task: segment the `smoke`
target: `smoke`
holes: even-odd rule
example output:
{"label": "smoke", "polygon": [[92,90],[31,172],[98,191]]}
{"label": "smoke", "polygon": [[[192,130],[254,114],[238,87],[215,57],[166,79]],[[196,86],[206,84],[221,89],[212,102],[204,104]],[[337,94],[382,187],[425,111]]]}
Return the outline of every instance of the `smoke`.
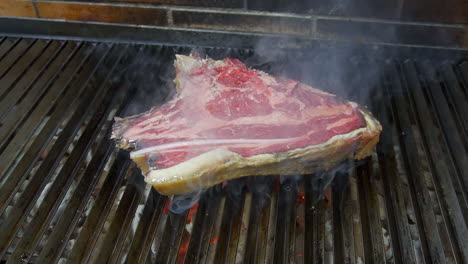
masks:
{"label": "smoke", "polygon": [[[213,197],[221,192],[225,194],[227,198],[233,201],[239,201],[246,190],[247,182],[247,178],[239,178],[205,189],[201,189],[190,194],[178,195],[172,195],[169,207],[170,211],[175,214],[182,214],[197,204],[202,197]],[[255,188],[255,190],[251,189],[252,193],[260,194],[259,198],[263,201],[270,198],[267,194],[265,198],[266,190],[272,186],[271,184],[276,177],[266,176],[269,179],[264,178],[265,176],[257,176],[250,178],[257,183],[249,185],[250,187]],[[234,203],[234,206],[240,206],[240,203]]]}
{"label": "smoke", "polygon": [[[374,49],[373,54],[378,56],[366,57],[361,51],[359,46],[351,44],[331,47],[323,44],[305,49],[287,49],[273,48],[270,42],[261,40],[252,50],[216,48],[197,50],[201,57],[209,56],[214,59],[222,59],[228,57],[238,58],[249,66],[276,76],[281,76],[293,79],[310,85],[315,88],[334,93],[345,99],[353,99],[364,105],[369,102],[371,90],[377,82],[381,67],[379,62],[381,58],[379,49]],[[149,110],[152,106],[160,105],[170,100],[175,94],[174,80],[175,72],[173,65],[175,54],[189,54],[192,49],[186,48],[151,46],[144,46],[128,57],[135,57],[127,63],[128,81],[135,92],[127,110],[125,116],[137,114]],[[254,193],[260,208],[270,198],[269,194],[276,178],[271,176],[262,177],[256,176],[250,178],[248,184],[245,178],[228,181],[222,188],[229,199],[236,200],[241,198],[246,186]],[[346,182],[347,173],[342,173],[345,168],[341,165],[331,171],[309,175],[314,193],[323,193],[324,189],[337,177],[341,185]],[[205,192],[221,188],[217,187],[197,191],[192,194],[173,196],[171,200],[170,211],[177,214],[182,213],[194,206]],[[283,190],[295,190],[300,182],[301,176],[281,176],[280,180]],[[189,111],[183,114],[188,119],[192,118],[193,114]],[[185,151],[198,151],[195,147]]]}
{"label": "smoke", "polygon": [[240,179],[235,179],[227,182],[224,187],[224,189],[228,198],[235,201],[240,199],[242,195],[244,190],[245,190],[246,180],[245,178],[238,178]]}
{"label": "smoke", "polygon": [[[368,50],[363,52],[363,44],[327,42],[321,42],[311,47],[295,49],[281,49],[269,39],[261,39],[253,49],[205,48],[196,49],[202,57],[208,56],[216,60],[228,57],[238,58],[249,66],[264,71],[273,75],[287,77],[310,85],[315,88],[336,94],[342,98],[355,100],[363,104],[368,104],[371,91],[377,84],[385,59],[384,54],[378,46],[365,46]],[[142,46],[137,49],[129,48],[129,59],[125,64],[126,80],[134,90],[133,98],[129,98],[130,104],[124,116],[137,114],[168,101],[175,95],[175,86],[173,82],[175,75],[173,64],[176,54],[190,54],[191,48],[184,47],[151,46]],[[395,34],[393,31],[387,34]]]}
{"label": "smoke", "polygon": [[260,40],[255,47],[255,55],[245,60],[248,65],[276,76],[281,76],[305,83],[315,88],[335,94],[342,98],[349,100],[355,100],[364,105],[368,104],[372,89],[376,87],[383,69],[385,55],[381,47],[356,43],[324,41],[318,42],[311,47],[295,49],[284,49],[278,48],[270,41],[264,40]]}
{"label": "smoke", "polygon": [[[259,176],[246,177],[232,180],[206,189],[199,190],[189,194],[172,196],[169,207],[170,211],[175,214],[182,214],[197,204],[202,197],[206,195],[210,196],[214,193],[224,192],[227,198],[233,201],[239,201],[247,190],[252,194],[255,201],[255,209],[259,211],[263,209],[265,205],[271,198],[272,192],[279,191],[275,186],[280,186],[281,192],[285,194],[297,192],[299,185],[303,184],[303,177],[305,177],[305,188],[311,191],[313,195],[312,205],[316,204],[323,199],[325,190],[333,183],[335,193],[340,194],[339,205],[342,206],[345,197],[344,195],[352,169],[362,165],[367,161],[362,160],[352,163],[345,161],[326,171],[319,171],[313,174],[303,176],[301,175]],[[241,206],[241,203],[233,203],[234,206]]]}
{"label": "smoke", "polygon": [[249,190],[252,194],[255,201],[254,205],[258,211],[262,210],[267,201],[271,200],[271,194],[274,190],[274,187],[278,177],[274,176],[254,176],[249,179],[250,181],[248,185]]}
{"label": "smoke", "polygon": [[201,197],[205,192],[205,190],[200,190],[189,194],[181,195],[176,195],[172,197],[169,208],[171,212],[175,213],[176,214],[180,214],[191,208],[199,201]]}
{"label": "smoke", "polygon": [[138,46],[138,48],[130,48],[125,66],[121,71],[126,73],[125,76],[126,80],[133,92],[132,97],[128,99],[129,103],[123,116],[128,116],[138,114],[142,112],[147,111],[152,107],[163,104],[172,98],[175,93],[175,86],[173,81],[175,77],[175,71],[173,64],[175,58],[175,54],[188,54],[191,49],[178,47],[162,46]]}

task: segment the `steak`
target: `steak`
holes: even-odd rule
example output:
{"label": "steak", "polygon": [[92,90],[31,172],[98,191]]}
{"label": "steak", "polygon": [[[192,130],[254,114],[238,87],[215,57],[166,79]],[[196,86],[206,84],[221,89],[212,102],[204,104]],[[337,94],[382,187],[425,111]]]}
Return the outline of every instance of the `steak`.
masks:
{"label": "steak", "polygon": [[145,176],[145,180],[161,193],[168,195],[189,193],[227,180],[250,175],[287,175],[311,173],[320,170],[326,170],[352,155],[358,160],[370,155],[379,138],[381,127],[379,123],[368,111],[354,103],[341,100],[333,95],[293,80],[274,77],[261,71],[249,68],[237,59],[227,58],[223,60],[202,59],[195,54],[189,56],[177,55],[175,60],[177,93],[169,102],[138,115],[125,118],[115,118],[112,137],[120,148],[131,151],[131,156]]}

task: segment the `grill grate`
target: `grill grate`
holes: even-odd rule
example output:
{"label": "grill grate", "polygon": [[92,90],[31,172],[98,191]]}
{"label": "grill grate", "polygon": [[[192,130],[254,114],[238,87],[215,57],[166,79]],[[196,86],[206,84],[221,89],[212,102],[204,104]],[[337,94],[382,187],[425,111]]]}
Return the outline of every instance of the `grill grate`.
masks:
{"label": "grill grate", "polygon": [[[332,172],[299,177],[261,176],[238,179],[216,186],[205,192],[197,205],[180,215],[168,211],[169,200],[147,186],[125,152],[116,150],[108,135],[113,117],[140,112],[170,96],[170,89],[162,89],[174,77],[170,69],[174,53],[190,51],[183,47],[133,45],[2,37],[0,41],[0,241],[0,259],[9,262],[53,263],[67,260],[73,263],[93,261],[140,263],[358,263],[362,262],[409,263],[468,263],[468,191],[468,114],[468,61],[439,63],[404,60],[387,61],[378,75],[378,89],[370,90],[371,101],[367,103],[384,127],[381,142],[373,155],[360,165],[348,160],[347,169],[336,172],[334,185],[327,185]],[[219,49],[206,49],[210,56],[221,57],[227,55],[248,58],[253,54],[253,50]],[[369,95],[365,89],[352,87],[352,99],[363,102]],[[321,192],[325,186],[327,190],[324,200]],[[358,83],[366,83],[363,73]]]}

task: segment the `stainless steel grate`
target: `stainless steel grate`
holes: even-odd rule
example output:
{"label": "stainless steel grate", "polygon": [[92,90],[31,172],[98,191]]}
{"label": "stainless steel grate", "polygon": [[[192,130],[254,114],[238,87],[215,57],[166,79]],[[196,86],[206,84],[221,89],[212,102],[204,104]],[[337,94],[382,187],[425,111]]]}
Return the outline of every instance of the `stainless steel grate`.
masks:
{"label": "stainless steel grate", "polygon": [[[468,61],[460,61],[440,63],[398,60],[384,62],[376,89],[372,89],[369,106],[384,126],[381,142],[373,155],[360,165],[350,161],[346,169],[336,173],[334,184],[328,186],[324,200],[322,193],[331,172],[297,177],[259,176],[240,179],[213,187],[204,194],[197,205],[181,214],[174,214],[168,210],[169,200],[147,186],[125,152],[116,150],[109,136],[112,118],[142,111],[170,95],[169,89],[155,89],[171,79],[172,58],[175,52],[188,52],[188,48],[180,47],[98,43],[56,40],[0,37],[0,259],[12,263],[98,262],[157,263],[398,263],[468,263],[468,203],[467,198],[468,172]],[[246,58],[252,55],[253,50],[219,49],[206,49],[209,54],[226,54]],[[361,101],[368,97],[368,93],[356,87],[352,94],[354,100]],[[156,96],[151,100],[143,100],[149,88]]]}

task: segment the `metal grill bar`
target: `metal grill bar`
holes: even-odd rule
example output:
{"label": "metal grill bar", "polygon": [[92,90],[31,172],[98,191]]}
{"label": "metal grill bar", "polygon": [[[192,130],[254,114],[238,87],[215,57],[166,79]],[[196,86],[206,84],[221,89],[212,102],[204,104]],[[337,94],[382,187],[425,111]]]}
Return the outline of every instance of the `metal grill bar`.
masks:
{"label": "metal grill bar", "polygon": [[79,263],[80,262],[86,262],[89,260],[90,256],[93,251],[99,232],[104,224],[106,216],[108,215],[112,202],[116,195],[119,187],[122,183],[124,175],[130,163],[128,159],[128,155],[126,153],[120,152],[117,156],[116,160],[105,181],[98,196],[96,197],[96,201],[84,224],[80,233],[76,241],[69,259],[73,262]]}
{"label": "metal grill bar", "polygon": [[16,42],[8,42],[13,44],[10,45],[6,44],[5,50],[6,56],[2,59],[2,63],[0,65],[0,77],[4,78],[5,77],[5,73],[10,70],[10,68],[17,60],[21,59],[24,54],[24,53],[35,41],[36,40],[28,39],[21,39]]}
{"label": "metal grill bar", "polygon": [[14,44],[16,40],[12,38],[10,38],[2,37],[0,44],[0,58],[1,60],[4,56],[10,49]]}
{"label": "metal grill bar", "polygon": [[143,263],[145,259],[149,254],[152,238],[158,226],[158,221],[160,218],[164,208],[165,200],[164,198],[153,191],[151,191],[148,197],[147,203],[141,216],[140,221],[149,225],[147,226],[139,225],[136,231],[134,236],[142,239],[134,239],[131,245],[127,260],[130,263]]}
{"label": "metal grill bar", "polygon": [[42,41],[35,41],[25,53],[14,65],[11,69],[8,70],[8,74],[2,78],[0,89],[0,94],[4,94],[17,79],[19,76],[24,74],[25,70],[29,67],[32,62],[36,60],[38,56],[42,53],[49,43]]}
{"label": "metal grill bar", "polygon": [[[63,90],[64,88],[68,88],[68,85],[73,78],[75,73],[86,60],[81,60],[83,55],[86,59],[87,57],[85,53],[86,48],[82,48],[80,53],[77,53],[75,59],[67,70],[58,79],[40,102],[32,113],[28,115],[26,120],[22,125],[21,130],[15,135],[13,139],[8,140],[15,130],[20,124],[21,119],[16,119],[14,115],[16,112],[12,113],[11,118],[5,118],[0,136],[3,152],[0,156],[4,162],[0,167],[0,172],[4,173],[8,167],[14,160],[25,145],[28,138],[32,136],[35,130],[41,123],[57,101],[61,97],[64,99],[60,101],[60,107],[56,107],[55,115],[51,115],[49,118],[51,123],[59,123],[61,117],[66,117],[62,115],[65,109],[69,106],[71,102],[80,92],[76,90],[73,90],[67,94],[68,89]],[[40,132],[45,131],[49,133],[42,133],[50,137],[54,128],[53,126],[47,126]],[[22,114],[24,115],[28,114],[28,109],[25,105],[24,109],[27,110]],[[73,64],[80,62],[78,65]],[[50,127],[50,131],[46,128]],[[74,66],[78,67],[71,68]]]}
{"label": "metal grill bar", "polygon": [[[433,129],[426,129],[431,126],[424,124],[421,125],[427,128],[420,132],[425,134],[425,139],[429,141],[426,143],[429,148],[429,156],[433,165],[432,169],[439,182],[434,186],[441,186],[440,197],[446,198],[445,205],[441,206],[443,211],[446,210],[449,203],[451,212],[443,212],[446,223],[447,232],[451,235],[447,237],[451,240],[454,239],[452,227],[458,229],[456,234],[468,234],[466,227],[466,221],[463,216],[467,215],[466,207],[467,203],[466,196],[466,192],[459,181],[460,177],[464,177],[463,174],[457,176],[454,164],[458,164],[458,162],[452,163],[449,157],[453,157],[452,161],[457,160],[464,160],[467,156],[467,152],[459,152],[455,157],[453,152],[448,151],[444,141],[442,139],[439,146],[433,139],[442,137],[429,134],[441,130],[436,127]],[[454,241],[441,241],[445,245],[451,245],[453,253],[458,260],[460,260],[459,249]],[[445,138],[449,143],[453,140],[460,141],[458,131],[454,131],[451,135],[445,134]],[[440,123],[441,119],[450,120],[452,117],[451,113],[446,112],[447,116],[442,116],[438,112]],[[416,106],[421,111],[430,109],[428,105],[420,105],[416,101]],[[446,153],[445,157],[445,163],[441,162],[440,153]],[[409,69],[408,74],[414,74],[414,71]],[[445,98],[437,98],[436,101],[443,101]],[[468,259],[466,254],[462,259]],[[446,219],[447,216],[454,218]],[[467,241],[458,241],[463,243],[461,245]],[[421,120],[429,121],[424,119],[420,117]],[[416,89],[421,87],[416,85]],[[443,128],[442,132],[447,132]],[[417,96],[412,97],[417,99]],[[428,107],[424,109],[420,108]],[[452,128],[456,130],[453,126]]]}
{"label": "metal grill bar", "polygon": [[[388,61],[380,74],[381,82],[370,93],[370,108],[385,127],[376,152],[361,165],[349,160],[347,170],[294,177],[264,176],[248,177],[221,184],[206,191],[197,205],[181,214],[169,212],[169,200],[146,185],[126,152],[116,150],[109,136],[113,117],[141,112],[169,95],[162,87],[172,78],[170,71],[174,54],[190,51],[185,47],[104,44],[96,43],[2,37],[0,41],[0,211],[0,257],[9,263],[56,263],[63,260],[73,263],[93,262],[128,263],[354,263],[463,263],[468,261],[468,218],[467,178],[468,150],[467,134],[468,62],[445,62],[438,65],[410,60]],[[212,57],[232,56],[246,59],[253,55],[253,51],[214,48],[205,50]],[[365,88],[353,87],[352,97],[359,102],[369,96]],[[139,105],[127,103],[142,100],[149,93],[158,94],[157,101],[148,100]],[[366,74],[360,74],[358,83],[366,83]],[[334,175],[336,181],[327,185]]]}
{"label": "metal grill bar", "polygon": [[[417,241],[422,245],[415,245],[417,252],[416,259],[417,261],[426,263],[430,260],[429,255],[433,258],[438,259],[443,259],[439,254],[443,252],[439,234],[434,232],[427,233],[420,229],[424,226],[432,230],[436,229],[435,217],[432,210],[432,205],[424,202],[429,199],[428,190],[426,186],[420,186],[426,182],[422,174],[424,173],[417,155],[418,151],[411,125],[412,120],[411,111],[408,104],[405,100],[402,85],[396,72],[396,68],[392,68],[392,78],[394,78],[394,88],[396,94],[393,105],[394,111],[394,115],[397,119],[399,123],[400,139],[402,147],[401,151],[406,166],[405,169],[408,174],[408,186],[410,191],[413,208],[414,212],[409,213],[414,226],[410,228],[410,232],[412,228],[417,228],[418,234]],[[418,185],[416,181],[422,183]],[[427,243],[434,243],[428,245]]]}
{"label": "metal grill bar", "polygon": [[466,103],[466,97],[463,93],[462,86],[459,81],[454,71],[453,67],[449,64],[444,64],[442,70],[442,78],[444,81],[443,83],[446,88],[445,93],[448,95],[446,95],[453,103],[452,107],[456,110],[456,115],[464,130],[464,137],[468,136],[468,117],[466,114],[468,111],[468,107]]}
{"label": "metal grill bar", "polygon": [[[36,200],[46,183],[47,179],[51,177],[51,172],[54,172],[54,167],[58,166],[58,162],[64,154],[73,139],[74,133],[76,133],[80,123],[82,122],[86,113],[85,111],[89,109],[88,101],[81,102],[81,107],[77,109],[70,121],[71,125],[64,130],[61,136],[50,150],[50,154],[42,164],[40,168],[34,176],[21,198],[21,202],[13,208],[9,216],[2,227],[9,228],[7,229],[0,229],[2,234],[6,234],[9,238],[17,231],[15,223],[19,223],[26,216],[26,212],[34,205],[33,201]],[[65,109],[71,105],[65,105],[65,103],[71,104],[67,101],[62,101],[57,108],[56,116],[62,116]],[[1,241],[8,241],[9,239],[1,236]],[[70,93],[69,96],[71,100],[76,94]],[[74,83],[78,85],[82,85],[79,81]],[[59,180],[67,179],[62,176]],[[74,89],[70,91],[76,90],[80,91],[82,89]],[[2,245],[2,251],[4,251],[4,247]],[[86,74],[89,72],[82,71]],[[81,86],[84,87],[86,82]]]}
{"label": "metal grill bar", "polygon": [[468,87],[467,89],[468,81],[468,62],[465,61],[465,62],[460,63],[458,71],[455,71],[459,73],[459,81],[460,83],[464,83],[461,88],[463,89],[465,96],[465,98],[468,93]]}
{"label": "metal grill bar", "polygon": [[402,188],[402,180],[399,176],[398,166],[396,158],[396,152],[393,146],[394,135],[397,134],[395,126],[392,126],[393,121],[393,117],[388,110],[390,107],[390,102],[384,100],[384,91],[389,85],[386,80],[382,85],[383,89],[377,91],[377,101],[382,103],[380,104],[376,102],[375,108],[383,126],[387,128],[382,137],[377,149],[381,171],[383,176],[386,206],[388,212],[393,255],[396,261],[404,259],[411,263],[415,263],[415,258],[412,247],[412,239],[410,236],[407,219],[405,205],[406,196],[409,192]]}
{"label": "metal grill bar", "polygon": [[[86,112],[93,109],[89,106],[99,106],[94,115],[88,123],[86,128],[80,138],[76,143],[76,145],[53,184],[49,188],[48,193],[37,213],[26,230],[24,238],[17,247],[13,256],[22,254],[21,252],[29,251],[36,247],[32,246],[39,240],[41,232],[38,230],[44,230],[45,227],[49,226],[49,222],[51,217],[60,204],[65,194],[62,190],[67,190],[72,182],[87,152],[92,145],[94,139],[100,131],[106,119],[110,109],[107,109],[114,93],[106,94],[108,88],[105,87],[100,89],[95,93],[92,91],[82,98],[82,103],[79,108],[75,110],[75,117],[86,116]],[[111,59],[104,61],[102,67],[111,69],[109,73],[112,73],[112,64],[115,67],[116,60],[111,56],[107,56]],[[53,240],[55,233],[52,233],[48,239],[49,243],[46,247],[44,247],[42,252],[48,252],[47,247]],[[60,228],[54,229],[61,232],[60,236],[64,236],[63,231],[67,225],[65,225]],[[46,260],[39,257],[38,262],[48,262],[51,260]],[[115,52],[122,47],[115,47],[110,52]],[[73,122],[73,116],[70,123],[74,125],[81,122]],[[61,218],[61,220],[68,221],[73,218]],[[61,246],[55,244],[54,249],[56,250]],[[33,237],[37,241],[28,241]],[[60,227],[61,221],[55,226]],[[64,129],[61,136],[66,134]],[[47,225],[40,225],[45,222]],[[119,56],[116,57],[118,62]]]}
{"label": "metal grill bar", "polygon": [[[31,85],[39,76],[50,64],[55,58],[61,48],[61,44],[57,41],[52,41],[44,50],[40,52],[39,58],[31,65],[25,64],[28,66],[27,71],[17,83],[16,85],[10,93],[8,93],[4,99],[4,103],[0,107],[0,116],[3,117],[18,101],[27,91]],[[8,84],[2,83],[2,87],[8,87]]]}
{"label": "metal grill bar", "polygon": [[[1,187],[0,198],[0,208],[2,212],[10,201],[24,179],[28,174],[39,157],[39,155],[47,143],[42,140],[36,140],[31,145],[28,152],[22,157],[9,177],[3,184]],[[23,100],[16,105],[16,110],[10,114],[16,115],[24,109],[26,110],[28,106],[33,105],[29,102],[40,97],[36,92],[39,90],[34,88],[42,86],[39,84],[47,82],[47,78],[52,77],[54,72],[58,70],[60,65],[62,65],[64,59],[68,56],[71,56],[66,52],[71,52],[72,49],[68,50],[65,48],[57,58],[55,63],[51,65],[43,76],[44,78],[39,79],[34,87],[29,92]],[[3,168],[6,168],[7,164],[5,164]],[[59,66],[52,67],[57,64]]]}
{"label": "metal grill bar", "polygon": [[[428,87],[430,91],[432,105],[435,107],[438,119],[439,125],[442,129],[445,140],[450,150],[453,162],[460,175],[464,171],[468,171],[468,159],[466,149],[462,146],[467,146],[466,135],[459,130],[455,120],[459,120],[457,112],[453,113],[449,108],[449,105],[453,105],[453,102],[449,102],[448,98],[444,94],[438,78],[430,78],[429,81]],[[429,64],[424,64],[424,69],[432,76],[436,76],[435,70]],[[464,186],[463,190],[466,195],[468,190]]]}

